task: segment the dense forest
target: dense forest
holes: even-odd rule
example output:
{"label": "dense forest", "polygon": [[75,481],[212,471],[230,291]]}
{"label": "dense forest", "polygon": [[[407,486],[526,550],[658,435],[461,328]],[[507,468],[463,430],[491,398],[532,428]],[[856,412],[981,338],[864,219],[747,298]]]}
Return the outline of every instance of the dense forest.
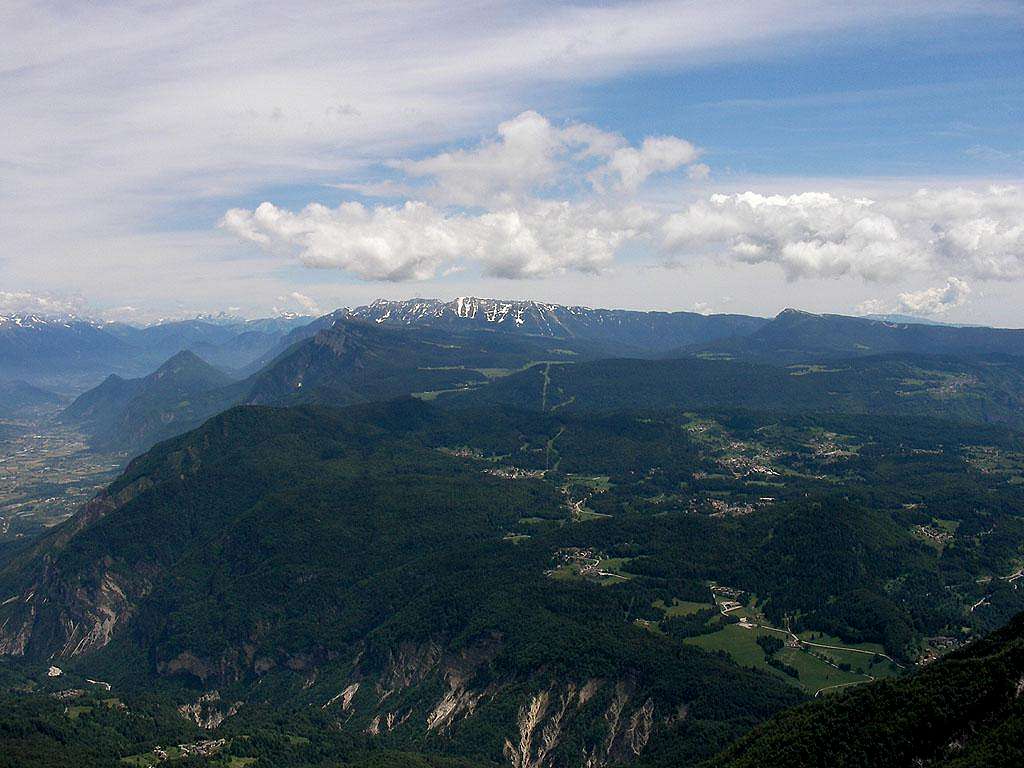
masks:
{"label": "dense forest", "polygon": [[[1024,439],[1008,427],[931,419],[678,408],[582,414],[572,409],[450,408],[407,399],[345,408],[236,408],[138,458],[92,507],[32,545],[10,554],[0,577],[4,593],[25,596],[0,608],[5,648],[21,642],[20,673],[35,681],[34,694],[13,694],[45,735],[29,738],[42,756],[51,738],[122,757],[148,754],[172,735],[183,744],[223,738],[216,760],[257,758],[267,765],[316,765],[320,760],[360,761],[360,750],[393,750],[503,765],[519,740],[554,766],[584,752],[604,761],[686,766],[708,759],[758,723],[812,694],[905,675],[913,666],[1003,624],[1024,606],[1018,587],[1024,492]],[[97,706],[88,683],[81,703],[62,705],[41,697],[66,690],[72,675],[108,683],[127,710]],[[172,724],[144,720],[137,695],[189,713]],[[63,656],[64,678],[39,680],[52,654]],[[52,732],[44,723],[65,709],[79,714]],[[112,615],[124,626],[106,634],[100,619]],[[112,722],[85,730],[91,717]]]}

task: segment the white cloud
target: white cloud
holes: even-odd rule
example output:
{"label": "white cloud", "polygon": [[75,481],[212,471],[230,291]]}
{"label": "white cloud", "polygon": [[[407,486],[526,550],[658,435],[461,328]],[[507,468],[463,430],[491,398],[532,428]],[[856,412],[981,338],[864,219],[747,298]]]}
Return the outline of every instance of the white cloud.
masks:
{"label": "white cloud", "polygon": [[981,279],[1024,279],[1024,189],[1012,186],[991,186],[980,190],[959,188],[923,189],[908,198],[895,200],[888,204],[894,215],[905,222],[908,230],[917,232],[938,261],[944,261],[958,270],[964,269]]}
{"label": "white cloud", "polygon": [[[305,266],[340,269],[364,279],[393,281],[426,280],[476,264],[485,274],[510,278],[534,278],[570,271],[596,274],[610,266],[621,245],[643,237],[658,217],[630,200],[637,187],[651,174],[673,170],[695,159],[700,152],[688,142],[674,137],[647,138],[635,149],[621,137],[581,122],[558,127],[541,115],[530,110],[498,125],[497,136],[473,147],[445,152],[424,159],[391,161],[390,166],[415,180],[426,178],[432,183],[412,190],[431,202],[413,198],[398,206],[344,203],[333,209],[314,202],[297,214],[265,202],[252,211],[231,208],[222,218],[221,227],[271,252],[295,253]],[[606,179],[622,194],[603,195]]]}
{"label": "white cloud", "polygon": [[640,207],[604,208],[588,204],[534,200],[519,208],[490,211],[482,214],[446,213],[426,203],[410,201],[401,206],[368,207],[358,203],[344,203],[335,209],[313,203],[296,214],[264,202],[253,212],[235,208],[223,217],[222,226],[267,248],[295,252],[302,263],[312,267],[342,269],[364,279],[389,281],[426,280],[460,267],[462,261],[476,264],[487,274],[505,277],[539,277],[567,271],[597,272],[611,265],[617,249],[629,239],[640,237],[652,218]]}
{"label": "white cloud", "polygon": [[916,315],[930,316],[942,314],[965,304],[971,292],[970,286],[964,281],[955,277],[950,277],[943,286],[927,288],[921,291],[900,293],[897,299],[897,306],[900,312]]}
{"label": "white cloud", "polygon": [[[1024,192],[1014,187],[930,189],[871,197],[814,192],[772,196],[752,191],[732,194],[712,194],[676,212],[637,204],[633,195],[592,193],[571,201],[534,197],[527,182],[546,178],[546,172],[513,173],[518,164],[500,159],[509,150],[488,144],[483,150],[451,155],[440,167],[472,175],[468,168],[490,167],[477,191],[496,203],[482,211],[451,210],[412,200],[398,206],[343,204],[334,210],[316,203],[295,214],[266,202],[253,211],[234,208],[225,214],[221,226],[269,251],[295,253],[306,266],[342,269],[366,280],[428,280],[443,271],[475,264],[488,274],[513,278],[545,276],[565,271],[598,272],[608,268],[626,243],[638,244],[633,253],[659,253],[665,264],[680,265],[701,257],[723,257],[739,263],[776,265],[790,279],[852,277],[871,282],[894,282],[910,274],[958,273],[981,280],[1018,280],[1024,276]],[[504,179],[517,190],[506,205],[497,180]]]}
{"label": "white cloud", "polygon": [[0,291],[0,314],[35,314],[46,317],[65,317],[82,315],[87,310],[87,303],[83,298],[74,296],[58,296],[20,291]]}
{"label": "white cloud", "polygon": [[539,188],[553,185],[562,166],[562,158],[575,144],[585,151],[588,145],[580,143],[577,134],[554,127],[547,119],[535,112],[529,111],[498,125],[498,138],[486,141],[474,148],[446,152],[420,160],[393,161],[390,165],[411,177],[433,179],[433,186],[426,191],[432,199],[468,206],[478,206],[493,203],[510,203]]}
{"label": "white cloud", "polygon": [[722,254],[744,263],[776,263],[789,278],[855,276],[870,281],[894,281],[909,272],[923,272],[952,268],[983,279],[1019,279],[1024,275],[1024,193],[1013,187],[992,187],[982,190],[952,189],[919,191],[911,195],[874,199],[810,192],[784,196],[746,192],[732,195],[716,194],[666,218],[663,228],[663,245],[669,259],[695,254]]}
{"label": "white cloud", "polygon": [[279,302],[285,305],[285,309],[280,310],[276,307],[274,308],[275,314],[280,314],[286,311],[288,306],[298,306],[302,312],[312,315],[318,315],[322,313],[318,302],[310,297],[298,291],[294,291],[285,296],[278,297]]}
{"label": "white cloud", "polygon": [[305,266],[321,268],[340,268],[367,280],[423,280],[433,276],[442,263],[456,258],[460,254],[459,221],[446,219],[426,203],[410,202],[398,207],[381,206],[369,208],[357,202],[345,203],[333,209],[319,204],[311,204],[297,214],[265,202],[252,211],[233,209],[225,215],[221,226],[259,245],[284,251],[295,250]]}
{"label": "white cloud", "polygon": [[[639,147],[630,146],[623,137],[584,123],[572,123],[560,128],[535,111],[526,111],[498,126],[496,138],[487,140],[472,148],[449,151],[422,159],[392,161],[387,165],[413,178],[429,178],[433,183],[419,192],[434,201],[475,207],[482,206],[509,205],[553,187],[577,189],[585,179],[601,192],[607,185],[632,194],[652,174],[671,172],[694,162],[701,151],[688,141],[672,136],[647,137]],[[699,178],[706,174],[706,165],[690,171]]]}
{"label": "white cloud", "polygon": [[[694,163],[701,151],[689,142],[675,137],[645,137],[640,148],[628,147],[621,147],[613,152],[606,163],[595,171],[593,178],[599,185],[604,179],[611,178],[619,189],[634,193],[644,181],[653,174],[673,171],[684,165]],[[700,178],[707,175],[707,165],[690,170],[690,178]]]}
{"label": "white cloud", "polygon": [[859,304],[855,311],[859,314],[905,314],[922,317],[928,317],[940,315],[966,304],[972,291],[969,285],[962,279],[950,276],[943,285],[927,288],[917,291],[899,293],[894,303],[879,299],[870,299]]}
{"label": "white cloud", "polygon": [[711,170],[708,165],[701,163],[696,163],[688,167],[688,178],[695,181],[702,181],[707,180],[710,176]]}
{"label": "white cloud", "polygon": [[[416,156],[489,129],[542,95],[547,108],[571,115],[586,87],[616,77],[658,70],[677,72],[723,62],[756,62],[818,48],[821,40],[940,19],[1001,15],[1014,4],[932,0],[841,2],[830,0],[736,0],[718,5],[681,0],[615,0],[599,3],[416,2],[257,3],[252,0],[184,0],[172,3],[54,3],[43,0],[11,0],[0,4],[0,81],[4,135],[0,153],[0,243],[0,283],[87,292],[95,301],[169,313],[188,307],[266,301],[293,288],[276,259],[207,232],[210,222],[226,208],[266,188],[361,182],[382,158]],[[599,165],[622,146],[585,126],[561,126],[581,133],[579,141],[600,154],[572,161]],[[374,181],[363,191],[406,200],[409,192]]]}

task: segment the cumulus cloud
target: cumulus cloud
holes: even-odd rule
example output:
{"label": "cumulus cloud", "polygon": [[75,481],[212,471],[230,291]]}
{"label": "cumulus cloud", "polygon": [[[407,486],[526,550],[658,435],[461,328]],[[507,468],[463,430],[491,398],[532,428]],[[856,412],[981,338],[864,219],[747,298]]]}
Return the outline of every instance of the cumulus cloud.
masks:
{"label": "cumulus cloud", "polygon": [[226,214],[221,225],[244,238],[269,248],[295,252],[303,263],[311,267],[343,269],[366,280],[424,280],[459,268],[462,262],[478,263],[487,274],[504,277],[539,277],[566,271],[597,272],[611,264],[617,249],[628,239],[642,237],[652,217],[640,207],[604,208],[592,204],[534,200],[519,208],[490,211],[476,215],[444,212],[426,203],[410,201],[401,206],[368,207],[354,201],[332,208],[313,203],[297,214],[264,202],[254,212],[236,208]]}
{"label": "cumulus cloud", "polygon": [[[694,162],[700,156],[700,151],[689,142],[675,137],[665,136],[645,138],[640,147],[622,147],[614,151],[605,163],[594,172],[591,177],[599,187],[605,179],[612,179],[617,187],[623,191],[635,192],[645,180],[653,174],[669,172]],[[689,174],[692,178],[701,178],[707,175],[707,165],[691,166]]]}
{"label": "cumulus cloud", "polygon": [[960,264],[977,278],[1007,280],[1024,278],[1024,190],[1014,186],[993,186],[980,190],[959,188],[923,189],[907,198],[890,201],[887,205],[893,216],[904,222],[908,231],[917,233],[937,260],[946,262],[960,269]]}
{"label": "cumulus cloud", "polygon": [[[422,193],[434,201],[466,206],[509,205],[545,189],[577,186],[584,178],[600,191],[609,186],[620,191],[635,192],[650,175],[670,172],[695,162],[701,151],[688,141],[672,136],[648,137],[638,147],[630,146],[623,137],[584,123],[557,126],[536,111],[527,111],[497,126],[497,137],[484,141],[472,148],[449,151],[421,159],[389,161],[388,166],[412,178],[431,180]],[[699,177],[707,166],[690,171]]]}
{"label": "cumulus cloud", "polygon": [[898,311],[919,315],[929,316],[942,314],[952,309],[962,306],[967,300],[971,292],[970,286],[964,281],[955,277],[950,277],[943,286],[927,288],[921,291],[900,293],[897,299]]}
{"label": "cumulus cloud", "polygon": [[971,288],[967,282],[959,278],[950,276],[943,285],[931,287],[916,291],[899,293],[894,303],[879,299],[871,299],[861,303],[856,309],[858,314],[887,314],[898,313],[926,317],[941,315],[966,303],[971,293]]}
{"label": "cumulus cloud", "polygon": [[321,314],[321,309],[317,301],[306,295],[300,292],[294,291],[284,296],[279,296],[277,300],[283,307],[274,306],[273,310],[275,314],[283,314],[292,310],[288,308],[297,306],[302,312],[312,315],[317,315]]}
{"label": "cumulus cloud", "polygon": [[269,251],[293,253],[308,267],[341,269],[366,280],[424,280],[474,264],[490,275],[510,278],[541,277],[569,271],[595,273],[611,265],[618,250],[628,241],[646,237],[658,217],[632,201],[637,189],[650,175],[678,170],[701,154],[690,142],[674,137],[649,137],[634,148],[622,137],[582,122],[559,126],[531,110],[499,125],[496,136],[476,145],[419,159],[388,162],[390,169],[404,174],[405,180],[360,185],[358,191],[402,189],[408,198],[404,204],[368,206],[351,201],[332,208],[314,203],[295,214],[266,201],[254,210],[231,209],[221,219],[221,227]]}
{"label": "cumulus cloud", "polygon": [[410,177],[431,179],[432,183],[426,191],[433,199],[468,206],[479,206],[495,202],[509,203],[536,188],[551,185],[556,179],[562,156],[575,145],[585,151],[590,137],[554,127],[547,119],[531,110],[499,125],[497,138],[485,141],[473,148],[445,152],[419,160],[394,160],[389,165]]}
{"label": "cumulus cloud", "polygon": [[908,195],[871,198],[810,191],[791,195],[768,195],[751,191],[734,194],[713,194],[674,213],[644,207],[630,196],[594,194],[572,201],[523,196],[513,203],[478,210],[452,209],[414,200],[395,206],[344,203],[335,209],[313,203],[297,214],[265,202],[253,211],[232,208],[222,219],[222,227],[268,250],[295,253],[307,266],[341,269],[368,280],[423,280],[476,263],[488,274],[506,277],[539,277],[567,271],[596,272],[609,267],[624,244],[637,242],[670,265],[701,256],[724,257],[745,264],[776,264],[789,279],[851,276],[870,282],[893,282],[909,274],[955,273],[982,280],[1018,280],[1024,276],[1024,192],[1014,186],[982,189],[923,189]]}
{"label": "cumulus cloud", "polygon": [[983,190],[921,190],[909,196],[875,199],[809,192],[785,196],[746,192],[732,195],[716,194],[666,218],[662,228],[662,245],[669,259],[695,254],[725,254],[742,263],[777,263],[789,278],[855,276],[871,281],[892,281],[907,273],[953,268],[983,279],[1017,279],[1024,276],[1024,194],[1014,187],[993,187]]}
{"label": "cumulus cloud", "polygon": [[313,203],[296,214],[265,201],[254,210],[232,209],[223,217],[222,226],[243,238],[262,246],[283,251],[295,250],[304,265],[320,268],[340,268],[367,280],[423,280],[433,276],[441,264],[460,255],[458,219],[447,220],[426,203],[413,202],[397,207],[380,206],[371,209],[357,202],[344,203],[334,209]]}
{"label": "cumulus cloud", "polygon": [[706,179],[711,172],[692,143],[674,136],[651,136],[634,145],[621,136],[586,123],[557,125],[536,111],[526,111],[499,125],[495,135],[472,145],[416,159],[391,160],[386,164],[393,178],[335,185],[373,197],[374,190],[406,201],[399,205],[344,203],[334,209],[315,203],[296,213],[265,202],[254,210],[231,209],[222,217],[222,227],[270,252],[294,253],[308,267],[341,269],[366,280],[425,280],[476,264],[486,274],[511,278],[540,277],[567,271],[597,272],[609,267],[624,244],[640,240],[669,265],[694,257],[724,257],[745,264],[776,264],[788,279],[853,277],[872,282],[893,282],[909,273],[961,274],[980,279],[1024,279],[1024,194],[1017,187],[922,189],[910,194],[867,197],[812,190],[785,195],[752,191],[709,195],[675,211],[638,205],[638,190],[652,175],[683,170],[692,181]]}

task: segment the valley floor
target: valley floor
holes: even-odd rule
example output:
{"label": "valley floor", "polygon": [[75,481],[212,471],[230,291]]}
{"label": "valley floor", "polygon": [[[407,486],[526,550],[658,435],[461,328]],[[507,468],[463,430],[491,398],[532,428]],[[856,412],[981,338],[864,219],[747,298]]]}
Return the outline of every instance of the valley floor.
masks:
{"label": "valley floor", "polygon": [[123,457],[96,453],[88,450],[84,436],[73,428],[57,422],[55,409],[40,409],[22,418],[0,420],[0,543],[32,536],[63,521],[113,479],[123,467]]}

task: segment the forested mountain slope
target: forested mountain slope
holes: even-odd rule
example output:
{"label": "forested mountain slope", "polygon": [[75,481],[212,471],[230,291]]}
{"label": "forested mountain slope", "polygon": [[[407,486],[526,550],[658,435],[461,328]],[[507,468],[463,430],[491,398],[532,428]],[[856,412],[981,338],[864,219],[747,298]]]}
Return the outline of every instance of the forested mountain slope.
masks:
{"label": "forested mountain slope", "polygon": [[790,710],[761,726],[717,759],[708,763],[706,768],[768,768],[816,765],[848,768],[863,766],[943,766],[947,768],[994,768],[1024,764],[1024,614],[1020,614],[1005,627],[966,648],[954,652],[905,679],[878,682]]}
{"label": "forested mountain slope", "polygon": [[591,343],[480,332],[451,333],[429,329],[390,329],[355,320],[333,318],[317,331],[304,327],[290,337],[296,339],[289,347],[254,374],[241,381],[232,381],[188,352],[181,353],[148,377],[129,381],[113,376],[77,399],[63,414],[64,421],[82,428],[96,448],[136,453],[162,439],[179,434],[227,408],[242,403],[276,405],[311,403],[343,405],[423,392],[454,390],[480,385],[541,360],[589,359],[600,354]]}
{"label": "forested mountain slope", "polygon": [[919,355],[895,354],[783,366],[737,360],[706,359],[694,357],[660,360],[602,360],[564,365],[538,365],[468,392],[445,395],[441,401],[454,407],[498,403],[539,410],[608,411],[630,409],[737,407],[785,412],[814,412],[919,415],[974,422],[1000,422],[1024,427],[1024,359],[1010,357],[966,359]]}
{"label": "forested mountain slope", "polygon": [[776,415],[746,411],[679,411],[610,414],[438,408],[413,399],[343,408],[236,408],[138,458],[107,492],[31,547],[10,554],[0,573],[0,651],[33,669],[56,663],[69,674],[109,682],[119,697],[157,690],[225,738],[251,737],[269,726],[311,739],[307,749],[269,750],[266,765],[315,765],[312,755],[343,748],[319,732],[366,740],[370,748],[448,754],[505,765],[580,766],[642,761],[652,765],[691,765],[709,757],[757,723],[807,695],[887,676],[997,626],[1024,607],[1018,559],[1024,539],[1024,439],[1006,427],[958,425],[939,420],[837,415]]}
{"label": "forested mountain slope", "polygon": [[[0,577],[0,589],[17,597],[0,608],[0,651],[30,659],[48,659],[124,690],[174,683],[186,702],[215,689],[220,700],[255,703],[269,696],[281,707],[299,703],[329,708],[346,730],[378,736],[380,745],[444,748],[503,762],[507,750],[556,751],[577,765],[584,750],[602,764],[656,754],[708,755],[764,717],[801,698],[798,689],[647,630],[633,619],[659,615],[652,601],[673,599],[672,585],[639,580],[611,590],[588,580],[558,580],[545,573],[574,536],[556,523],[568,515],[558,487],[537,477],[514,482],[475,462],[429,445],[449,430],[426,404],[403,401],[340,411],[250,408],[233,409],[186,436],[162,444],[133,464],[105,495],[8,564]],[[542,519],[536,540],[508,535],[525,514]],[[485,440],[508,439],[506,432],[492,430]]]}
{"label": "forested mountain slope", "polygon": [[159,439],[179,433],[194,426],[220,409],[227,398],[223,393],[232,391],[233,381],[228,375],[210,365],[191,352],[183,351],[174,356],[149,375],[138,379],[126,379],[112,375],[99,385],[76,398],[61,414],[61,421],[77,426],[89,435],[92,446],[102,450],[134,450],[147,447]]}
{"label": "forested mountain slope", "polygon": [[1024,330],[898,322],[829,314],[814,314],[788,308],[770,321],[748,334],[738,334],[684,350],[677,350],[677,354],[687,354],[698,350],[705,353],[725,354],[777,363],[798,362],[824,358],[848,358],[853,356],[898,353],[957,356],[1000,355],[1024,356]]}

